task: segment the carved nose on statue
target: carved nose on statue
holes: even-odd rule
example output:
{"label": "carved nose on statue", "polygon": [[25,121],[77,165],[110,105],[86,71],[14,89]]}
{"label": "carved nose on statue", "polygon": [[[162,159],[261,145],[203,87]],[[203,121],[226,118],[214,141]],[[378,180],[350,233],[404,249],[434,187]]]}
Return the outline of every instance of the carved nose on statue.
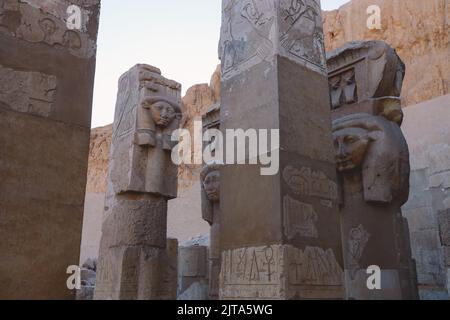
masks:
{"label": "carved nose on statue", "polygon": [[342,143],[339,143],[338,148],[338,158],[344,158],[347,154],[345,147]]}

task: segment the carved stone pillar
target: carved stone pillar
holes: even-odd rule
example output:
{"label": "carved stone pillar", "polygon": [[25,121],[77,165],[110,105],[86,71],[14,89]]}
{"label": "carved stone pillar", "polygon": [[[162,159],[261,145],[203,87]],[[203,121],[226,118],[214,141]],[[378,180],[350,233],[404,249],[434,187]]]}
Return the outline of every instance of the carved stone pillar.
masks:
{"label": "carved stone pillar", "polygon": [[[177,272],[173,273],[169,267],[177,264],[171,261],[166,250],[167,218],[167,200],[177,197],[177,168],[171,160],[171,133],[178,128],[181,114],[180,84],[162,77],[159,69],[146,65],[137,65],[120,78],[113,132],[107,193],[105,203],[104,221],[102,231],[95,299],[151,299],[176,298],[176,290],[168,290],[166,272],[170,272],[175,279]],[[172,297],[168,296],[167,292],[172,292]]]}
{"label": "carved stone pillar", "polygon": [[[92,101],[95,70],[97,36],[100,0],[81,1],[57,0],[48,1],[36,0],[0,0],[0,231],[0,299],[75,299],[75,291],[67,287],[67,267],[79,264],[79,260],[90,136]],[[75,21],[74,25],[69,24],[68,20]]]}
{"label": "carved stone pillar", "polygon": [[[402,217],[401,206],[407,201],[409,193],[409,177],[410,171],[408,146],[400,128],[403,116],[399,99],[404,75],[404,65],[393,49],[383,42],[354,42],[329,54],[328,63],[333,111],[333,133],[342,199],[341,206],[341,224],[344,255],[347,299],[417,299],[417,293],[414,262],[411,256],[408,225],[406,219]],[[367,282],[370,276],[366,270],[373,265],[381,269],[381,287],[369,289]]]}
{"label": "carved stone pillar", "polygon": [[[279,130],[279,149],[271,140],[271,154],[279,154],[279,170],[272,175],[261,175],[261,165],[247,165],[226,164],[221,170],[221,223],[220,240],[221,254],[220,297],[226,299],[343,299],[343,277],[338,205],[337,181],[332,142],[329,96],[324,47],[320,1],[314,0],[297,1],[285,0],[223,0],[223,13],[220,51],[222,64],[221,117],[221,129],[224,133],[229,129]],[[258,156],[269,154],[259,149]]]}
{"label": "carved stone pillar", "polygon": [[220,255],[220,165],[208,165],[203,168],[200,176],[201,178],[202,202],[202,218],[209,223],[211,227],[210,234],[209,263],[209,281],[210,285],[209,294],[211,300],[217,300],[219,297],[219,279],[221,262]]}

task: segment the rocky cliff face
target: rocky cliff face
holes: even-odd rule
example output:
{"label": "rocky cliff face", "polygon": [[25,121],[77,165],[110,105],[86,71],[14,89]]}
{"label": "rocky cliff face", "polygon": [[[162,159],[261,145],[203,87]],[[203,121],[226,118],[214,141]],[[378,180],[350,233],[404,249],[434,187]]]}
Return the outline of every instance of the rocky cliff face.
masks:
{"label": "rocky cliff face", "polygon": [[112,133],[112,125],[108,125],[108,126],[96,128],[91,130],[91,134],[88,169],[87,186],[87,193],[106,193],[106,179],[108,174],[109,156]]}
{"label": "rocky cliff face", "polygon": [[[217,66],[216,70],[211,78],[210,84],[204,84],[196,85],[188,89],[185,96],[183,98],[183,116],[182,127],[189,130],[192,138],[194,134],[194,121],[202,121],[202,115],[214,104],[220,100],[220,66]],[[192,185],[192,184],[198,177],[202,166],[196,165],[181,165],[179,169],[179,192]]]}
{"label": "rocky cliff face", "polygon": [[[337,10],[324,13],[324,28],[327,51],[339,48],[347,42],[354,40],[381,40],[385,41],[395,48],[406,65],[406,77],[403,89],[403,105],[408,106],[450,93],[450,0],[353,0]],[[381,10],[381,30],[369,30],[367,26],[367,8],[372,5],[378,5]]]}

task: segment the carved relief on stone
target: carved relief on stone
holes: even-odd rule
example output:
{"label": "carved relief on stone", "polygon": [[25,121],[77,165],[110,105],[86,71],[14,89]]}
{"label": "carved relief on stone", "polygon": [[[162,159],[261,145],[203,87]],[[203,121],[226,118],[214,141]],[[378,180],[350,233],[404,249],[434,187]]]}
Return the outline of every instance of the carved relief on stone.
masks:
{"label": "carved relief on stone", "polygon": [[287,166],[283,171],[283,177],[285,181],[291,189],[296,195],[313,196],[335,201],[338,197],[337,184],[326,176],[326,174],[320,171],[316,171],[308,167],[302,167],[299,169],[292,166]]}
{"label": "carved relief on stone", "polygon": [[330,78],[331,91],[330,91],[332,103],[332,108],[334,109],[338,108],[343,105],[350,104],[357,102],[357,89],[354,69],[351,69],[343,73]]}
{"label": "carved relief on stone", "polygon": [[[129,191],[161,194],[171,198],[176,197],[177,168],[171,159],[171,151],[176,142],[171,141],[172,132],[179,128],[181,117],[181,88],[180,84],[162,77],[160,70],[152,66],[139,64],[134,67],[120,78],[113,132],[113,141],[111,169],[111,178],[116,193]],[[129,171],[125,175],[124,171]]]}
{"label": "carved relief on stone", "polygon": [[222,62],[222,78],[227,79],[263,61],[272,61],[275,54],[285,56],[309,68],[326,74],[326,63],[320,3],[316,0],[223,0],[223,15],[219,55]]}
{"label": "carved relief on stone", "polygon": [[211,225],[213,224],[214,214],[214,203],[218,203],[220,200],[220,165],[215,164],[205,165],[200,175],[202,198],[202,218],[206,221]]}
{"label": "carved relief on stone", "polygon": [[325,74],[326,67],[325,50],[323,34],[323,29],[320,2],[316,0],[280,0],[280,6],[279,10],[281,14],[279,27],[280,37],[280,46],[281,53],[287,55],[295,60],[305,63],[309,66],[313,65]]}
{"label": "carved relief on stone", "polygon": [[349,44],[328,54],[327,59],[332,107],[334,109],[333,118],[336,119],[344,115],[360,112],[366,112],[375,115],[380,115],[401,125],[403,118],[400,95],[405,72],[405,66],[393,48],[381,41],[356,41]]}
{"label": "carved relief on stone", "polygon": [[287,258],[289,269],[289,283],[295,285],[306,285],[329,286],[339,286],[343,284],[343,272],[342,268],[337,261],[332,249],[325,250],[317,247],[307,247],[303,250],[298,249],[289,245],[286,249],[287,251]]}
{"label": "carved relief on stone", "polygon": [[230,77],[265,60],[275,53],[275,45],[274,41],[276,25],[276,20],[274,2],[270,0],[223,0],[223,8],[221,38],[220,42],[219,55],[222,62],[222,73],[223,77]]}
{"label": "carved relief on stone", "polygon": [[362,256],[367,243],[369,241],[370,235],[364,228],[363,225],[359,225],[359,226],[351,229],[349,233],[348,240],[348,258],[350,270],[352,278],[354,278],[356,272],[360,269],[359,262]]}
{"label": "carved relief on stone", "polygon": [[288,195],[284,197],[283,207],[284,213],[284,232],[287,238],[292,239],[296,237],[296,236],[312,238],[317,238],[319,237],[317,229],[316,224],[318,220],[318,215],[314,210],[313,206],[309,204],[303,203],[294,199]]}
{"label": "carved relief on stone", "polygon": [[281,271],[283,254],[279,246],[268,246],[266,247],[255,247],[224,251],[222,253],[221,284],[221,288],[225,285],[271,285],[279,283],[279,279]]}
{"label": "carved relief on stone", "polygon": [[284,269],[288,271],[290,284],[297,285],[322,285],[327,286],[342,285],[343,270],[337,261],[332,249],[325,250],[317,247],[307,247],[303,250],[290,246],[279,245],[275,246],[236,249],[223,252],[222,261],[222,269],[221,278],[222,284],[229,285],[237,284],[240,285],[273,285],[279,283],[279,279]]}
{"label": "carved relief on stone", "polygon": [[35,72],[18,71],[0,66],[0,104],[8,108],[19,112],[23,112],[46,117],[50,116],[53,110],[53,105],[56,97],[57,81],[56,76]]}
{"label": "carved relief on stone", "polygon": [[333,136],[336,153],[337,169],[343,174],[356,170],[362,170],[362,175],[364,191],[364,198],[366,202],[387,203],[395,202],[401,205],[405,203],[408,198],[409,190],[409,153],[407,144],[398,125],[382,117],[368,114],[353,114],[334,121],[333,126]]}
{"label": "carved relief on stone", "polygon": [[[81,26],[80,30],[70,30],[67,26],[67,18],[68,20],[67,8],[73,3],[63,0],[48,2],[29,0],[24,1],[12,0],[5,4],[0,10],[0,33],[16,37],[25,41],[35,43],[42,43],[67,50],[72,54],[81,58],[91,58],[95,53],[96,48],[95,39],[91,39],[87,28],[90,19],[96,19],[96,17],[91,17],[91,11],[80,6],[81,12]],[[96,5],[95,1],[91,5]]]}

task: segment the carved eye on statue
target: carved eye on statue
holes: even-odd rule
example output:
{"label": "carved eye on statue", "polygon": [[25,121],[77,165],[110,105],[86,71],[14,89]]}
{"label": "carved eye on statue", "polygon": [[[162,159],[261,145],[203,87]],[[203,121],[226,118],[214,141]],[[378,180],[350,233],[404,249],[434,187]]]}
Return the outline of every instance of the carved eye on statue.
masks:
{"label": "carved eye on statue", "polygon": [[360,139],[355,138],[357,137],[352,136],[348,136],[344,138],[345,142],[350,144],[355,142],[359,140]]}

